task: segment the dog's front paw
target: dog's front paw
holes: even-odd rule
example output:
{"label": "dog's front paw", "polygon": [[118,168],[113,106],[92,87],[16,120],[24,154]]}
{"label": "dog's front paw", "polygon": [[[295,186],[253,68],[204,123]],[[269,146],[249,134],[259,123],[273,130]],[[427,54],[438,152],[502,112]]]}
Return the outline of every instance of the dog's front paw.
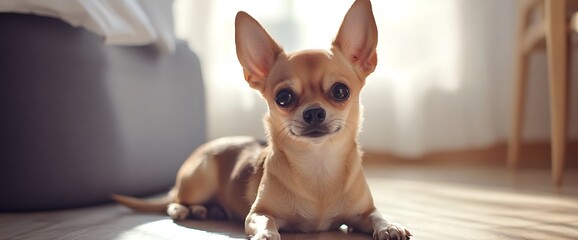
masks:
{"label": "dog's front paw", "polygon": [[405,227],[395,224],[391,224],[387,226],[379,229],[374,230],[373,236],[374,240],[409,240],[412,235],[411,234]]}
{"label": "dog's front paw", "polygon": [[265,231],[264,232],[260,232],[254,235],[249,237],[250,240],[280,240],[281,238],[279,232]]}

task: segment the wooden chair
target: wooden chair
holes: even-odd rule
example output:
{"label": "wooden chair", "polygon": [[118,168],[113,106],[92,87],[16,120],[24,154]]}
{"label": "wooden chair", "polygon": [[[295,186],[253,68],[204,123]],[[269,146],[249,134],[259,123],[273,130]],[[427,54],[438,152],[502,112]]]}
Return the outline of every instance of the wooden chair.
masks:
{"label": "wooden chair", "polygon": [[[570,70],[571,50],[571,29],[578,30],[578,18],[575,13],[578,9],[578,0],[518,0],[519,8],[517,35],[516,68],[514,91],[514,109],[512,127],[508,149],[508,164],[512,169],[518,165],[520,144],[523,127],[529,57],[534,50],[545,45],[547,51],[550,97],[551,137],[552,155],[552,176],[554,184],[558,186],[562,183],[565,155],[568,109],[568,79]],[[536,20],[532,25],[530,21],[534,16]],[[532,15],[538,12],[538,16]]]}

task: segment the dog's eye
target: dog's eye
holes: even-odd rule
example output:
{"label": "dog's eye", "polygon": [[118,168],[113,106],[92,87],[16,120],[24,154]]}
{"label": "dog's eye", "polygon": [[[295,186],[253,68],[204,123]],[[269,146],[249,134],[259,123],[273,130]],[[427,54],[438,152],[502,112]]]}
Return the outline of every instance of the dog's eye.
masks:
{"label": "dog's eye", "polygon": [[277,93],[275,100],[277,105],[284,108],[287,107],[289,107],[292,103],[294,99],[292,91],[291,91],[287,89],[283,89]]}
{"label": "dog's eye", "polygon": [[345,101],[349,96],[349,89],[345,84],[341,83],[338,83],[334,84],[331,90],[331,96],[337,101]]}

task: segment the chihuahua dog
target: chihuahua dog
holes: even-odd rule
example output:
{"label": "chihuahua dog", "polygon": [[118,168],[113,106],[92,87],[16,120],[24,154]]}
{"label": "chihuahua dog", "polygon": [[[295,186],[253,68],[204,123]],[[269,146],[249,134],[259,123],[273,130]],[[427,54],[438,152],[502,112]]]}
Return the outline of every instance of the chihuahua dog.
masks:
{"label": "chihuahua dog", "polygon": [[[361,152],[357,140],[361,119],[360,92],[368,75],[374,71],[377,63],[376,48],[378,35],[370,0],[356,0],[348,11],[330,50],[307,50],[288,54],[273,40],[259,23],[245,12],[238,12],[235,22],[235,40],[238,58],[243,68],[244,76],[250,87],[259,91],[269,107],[264,121],[269,140],[265,143],[249,137],[235,137],[218,139],[201,146],[188,158],[178,172],[175,186],[165,198],[156,202],[145,201],[130,197],[114,195],[115,200],[135,210],[148,211],[165,211],[176,221],[192,216],[205,219],[210,211],[230,219],[244,221],[246,234],[252,239],[280,239],[279,231],[314,232],[338,229],[343,223],[354,230],[373,234],[373,238],[378,240],[409,239],[411,233],[403,227],[389,222],[382,217],[374,205],[361,164]],[[211,211],[206,208],[215,205],[222,211]]]}

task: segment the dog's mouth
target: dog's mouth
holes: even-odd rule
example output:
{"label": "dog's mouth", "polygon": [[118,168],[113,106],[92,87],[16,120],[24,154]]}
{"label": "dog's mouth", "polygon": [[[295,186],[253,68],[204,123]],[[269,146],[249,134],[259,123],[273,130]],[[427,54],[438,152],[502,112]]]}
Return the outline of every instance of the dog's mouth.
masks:
{"label": "dog's mouth", "polygon": [[332,133],[331,132],[325,129],[310,129],[312,130],[302,132],[301,135],[302,136],[312,138],[317,138],[322,137],[330,133]]}
{"label": "dog's mouth", "polygon": [[294,135],[299,137],[312,138],[320,138],[337,132],[341,130],[340,126],[337,127],[333,130],[328,127],[329,126],[323,125],[318,125],[316,126],[309,126],[302,129],[302,131],[296,132],[291,129],[290,132]]}

